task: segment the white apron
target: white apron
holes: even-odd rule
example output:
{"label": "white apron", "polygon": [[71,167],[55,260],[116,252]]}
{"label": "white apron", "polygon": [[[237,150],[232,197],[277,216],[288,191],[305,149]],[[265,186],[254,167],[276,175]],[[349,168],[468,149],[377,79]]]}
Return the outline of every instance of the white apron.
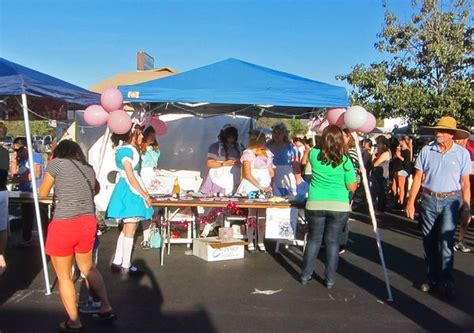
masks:
{"label": "white apron", "polygon": [[216,185],[224,189],[226,195],[231,195],[234,189],[234,175],[232,174],[232,170],[233,166],[222,166],[217,168],[209,168],[209,176],[212,182]]}
{"label": "white apron", "polygon": [[[252,175],[262,187],[266,187],[270,186],[271,182],[271,178],[269,172],[267,168],[263,169],[256,169],[252,168]],[[247,194],[254,191],[258,191],[260,190],[246,179],[244,178],[241,182],[237,190],[237,193],[243,195],[249,195]]]}
{"label": "white apron", "polygon": [[141,170],[140,174],[146,189],[149,189],[150,185],[156,177],[155,169],[152,167],[143,167],[145,168],[141,168]]}

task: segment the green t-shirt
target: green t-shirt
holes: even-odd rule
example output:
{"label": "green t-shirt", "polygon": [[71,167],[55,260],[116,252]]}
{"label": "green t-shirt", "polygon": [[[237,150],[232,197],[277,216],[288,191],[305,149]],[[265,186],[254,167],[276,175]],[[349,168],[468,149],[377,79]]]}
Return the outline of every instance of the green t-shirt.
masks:
{"label": "green t-shirt", "polygon": [[334,168],[329,164],[323,164],[318,158],[321,150],[314,148],[310,151],[308,159],[312,169],[312,176],[310,184],[307,204],[306,208],[310,210],[322,210],[345,211],[349,211],[349,191],[345,185],[356,182],[356,177],[353,165],[351,161],[347,156],[343,156],[343,162]]}

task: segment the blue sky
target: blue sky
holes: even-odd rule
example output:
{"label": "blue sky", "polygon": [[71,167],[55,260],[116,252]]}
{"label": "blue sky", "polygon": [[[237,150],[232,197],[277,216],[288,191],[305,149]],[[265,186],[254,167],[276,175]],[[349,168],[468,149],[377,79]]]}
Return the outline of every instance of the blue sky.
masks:
{"label": "blue sky", "polygon": [[[337,74],[350,72],[352,66],[358,63],[368,64],[384,58],[373,47],[377,33],[382,30],[384,9],[381,0],[211,0],[113,0],[0,0],[0,56],[9,60],[46,73],[86,88],[116,73],[136,70],[136,51],[145,51],[155,58],[155,67],[169,67],[182,71],[191,69],[232,57],[275,69],[329,83],[348,86],[334,78]],[[403,19],[408,19],[411,13],[410,0],[387,0],[389,8]]]}

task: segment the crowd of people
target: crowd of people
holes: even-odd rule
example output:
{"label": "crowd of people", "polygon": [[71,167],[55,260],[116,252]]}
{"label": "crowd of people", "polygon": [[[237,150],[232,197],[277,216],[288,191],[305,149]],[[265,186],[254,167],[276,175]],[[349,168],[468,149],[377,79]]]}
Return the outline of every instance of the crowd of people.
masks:
{"label": "crowd of people", "polygon": [[[304,192],[306,197],[305,216],[308,226],[307,246],[304,253],[301,282],[304,286],[312,279],[319,251],[324,245],[326,257],[325,282],[327,288],[334,287],[340,252],[347,243],[349,214],[354,205],[362,204],[361,169],[366,170],[378,215],[382,214],[391,202],[394,209],[405,209],[408,217],[415,218],[415,206],[419,213],[427,270],[427,279],[420,289],[427,292],[439,288],[448,297],[454,293],[454,281],[452,275],[454,250],[469,251],[463,240],[470,219],[471,163],[474,159],[474,148],[467,144],[470,132],[457,127],[454,118],[442,117],[436,126],[427,129],[436,135],[434,140],[414,151],[414,144],[408,136],[395,137],[379,136],[373,141],[367,137],[358,143],[349,130],[331,124],[313,140],[290,138],[286,127],[282,122],[273,126],[271,140],[267,139],[262,131],[250,130],[246,149],[241,145],[237,128],[226,124],[218,135],[218,140],[209,147],[207,159],[208,172],[200,188],[201,193],[212,195],[235,195],[246,196],[253,192],[267,197],[276,196],[294,198]],[[53,216],[47,227],[46,251],[50,256],[59,281],[59,292],[69,318],[60,324],[61,330],[71,332],[80,330],[82,326],[78,313],[75,288],[70,274],[74,261],[85,278],[91,292],[100,305],[94,318],[98,320],[112,320],[116,318],[109,301],[101,274],[94,266],[92,256],[96,239],[97,222],[95,214],[94,197],[100,189],[94,173],[78,144],[66,139],[57,145],[47,166],[33,155],[36,180],[40,197],[47,197],[54,186],[55,207]],[[131,264],[135,233],[140,222],[150,221],[154,213],[152,198],[147,189],[155,174],[160,156],[159,147],[153,127],[143,128],[136,124],[125,134],[112,134],[118,176],[106,214],[122,222],[111,267],[112,271],[130,275],[142,275],[141,269]],[[7,212],[6,177],[8,170],[19,178],[21,190],[31,191],[31,173],[26,150],[26,141],[14,141],[15,157],[9,166],[8,156],[0,149],[0,209]],[[261,209],[249,209],[247,219],[248,251],[265,251],[265,211]],[[23,242],[30,242],[33,217],[31,203],[22,206],[23,220]],[[0,220],[0,275],[5,269],[6,221]],[[459,242],[453,242],[458,222],[461,226]],[[358,157],[359,144],[362,159]],[[421,198],[419,206],[414,205]]]}

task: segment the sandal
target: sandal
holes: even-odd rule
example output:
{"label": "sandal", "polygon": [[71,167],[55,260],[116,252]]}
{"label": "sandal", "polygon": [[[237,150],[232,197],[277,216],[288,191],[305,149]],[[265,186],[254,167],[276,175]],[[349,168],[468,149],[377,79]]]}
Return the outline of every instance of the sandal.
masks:
{"label": "sandal", "polygon": [[78,333],[83,332],[84,328],[83,324],[79,327],[71,327],[70,325],[70,321],[69,319],[65,321],[64,321],[59,324],[59,331],[61,332],[65,332]]}
{"label": "sandal", "polygon": [[102,312],[96,313],[92,315],[92,318],[97,321],[112,321],[117,319],[117,315],[112,311],[108,311],[106,312]]}

